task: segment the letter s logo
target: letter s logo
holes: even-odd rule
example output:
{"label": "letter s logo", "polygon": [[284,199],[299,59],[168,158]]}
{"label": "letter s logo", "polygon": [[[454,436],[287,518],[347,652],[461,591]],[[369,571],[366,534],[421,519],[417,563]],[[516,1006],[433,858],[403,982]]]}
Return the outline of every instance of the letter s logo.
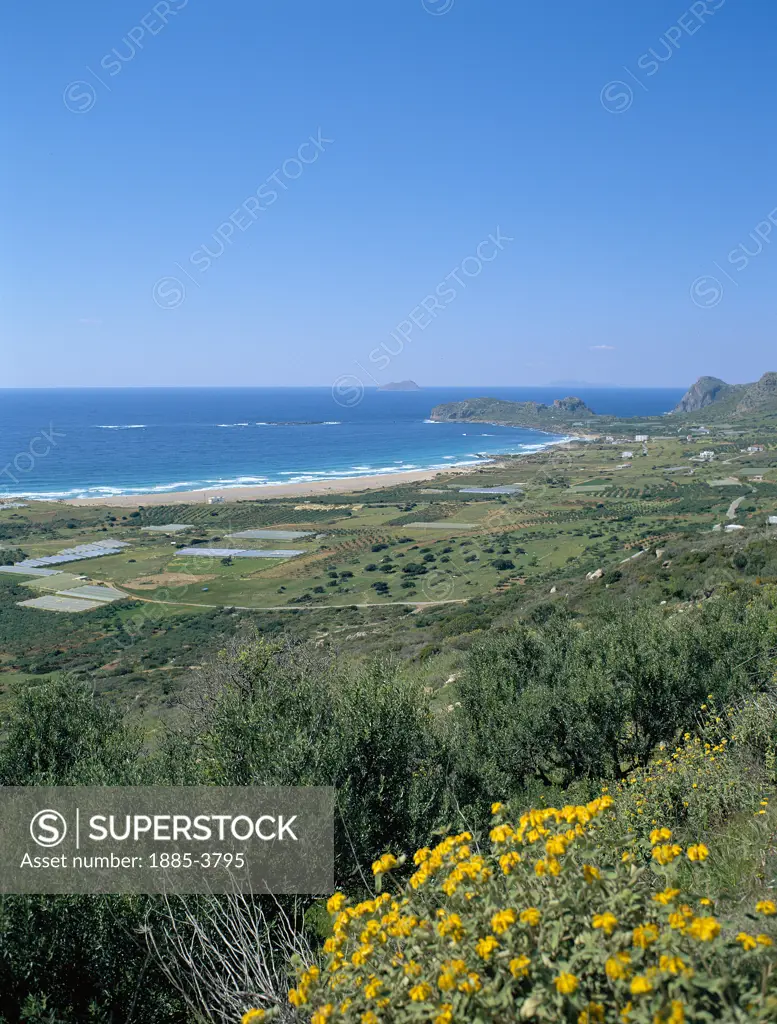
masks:
{"label": "letter s logo", "polygon": [[48,848],[55,847],[63,841],[67,832],[67,824],[63,815],[53,809],[46,809],[38,812],[34,815],[30,823],[30,835],[37,845]]}

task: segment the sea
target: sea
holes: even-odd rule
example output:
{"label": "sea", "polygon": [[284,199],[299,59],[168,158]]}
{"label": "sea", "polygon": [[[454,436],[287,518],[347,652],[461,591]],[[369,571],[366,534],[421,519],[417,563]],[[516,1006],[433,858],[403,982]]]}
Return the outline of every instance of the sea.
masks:
{"label": "sea", "polygon": [[349,388],[233,388],[0,389],[0,494],[53,499],[232,488],[249,485],[301,483],[414,470],[478,464],[495,454],[531,452],[563,440],[563,436],[529,429],[482,424],[434,423],[428,418],[434,405],[482,396],[518,401],[552,402],[573,392],[598,413],[625,416],[649,416],[670,411],[682,397],[682,388],[434,387],[404,392]]}

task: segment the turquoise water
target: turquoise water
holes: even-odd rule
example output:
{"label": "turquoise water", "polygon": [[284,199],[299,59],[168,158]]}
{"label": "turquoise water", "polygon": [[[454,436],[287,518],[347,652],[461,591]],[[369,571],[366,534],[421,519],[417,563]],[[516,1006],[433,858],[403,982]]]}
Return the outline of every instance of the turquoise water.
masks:
{"label": "turquoise water", "polygon": [[[478,424],[431,423],[427,417],[435,404],[479,396],[550,402],[569,393],[569,388],[427,388],[414,392],[334,392],[329,388],[199,388],[0,390],[0,493],[47,497],[83,497],[311,481],[477,463],[487,454],[530,451],[558,441],[560,437],[533,430]],[[620,415],[651,415],[669,411],[680,399],[683,389],[573,389],[595,412]]]}

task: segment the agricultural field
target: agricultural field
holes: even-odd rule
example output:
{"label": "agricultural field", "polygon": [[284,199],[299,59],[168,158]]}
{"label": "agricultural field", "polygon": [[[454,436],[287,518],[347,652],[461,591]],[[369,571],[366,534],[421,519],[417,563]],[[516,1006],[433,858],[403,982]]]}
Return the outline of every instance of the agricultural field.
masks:
{"label": "agricultural field", "polygon": [[[494,624],[506,624],[560,601],[577,615],[624,599],[682,605],[734,580],[777,579],[777,530],[765,524],[777,511],[777,447],[745,455],[744,441],[713,433],[698,439],[652,438],[649,442],[586,440],[521,457],[504,457],[466,473],[442,475],[429,483],[305,500],[266,500],[114,509],[32,501],[26,508],[0,509],[0,562],[8,564],[103,540],[126,542],[118,553],[67,563],[56,577],[0,573],[0,697],[12,681],[61,669],[88,673],[108,695],[132,692],[150,725],[169,715],[191,675],[232,636],[249,629],[268,635],[285,632],[347,650],[356,657],[395,656],[428,685],[435,707],[454,705],[457,664],[474,638]],[[25,605],[28,600],[98,585],[116,588],[121,596],[104,606],[78,612]],[[212,549],[290,552],[288,557],[211,556],[201,552]],[[463,488],[516,487],[512,493],[466,493]],[[711,462],[693,461],[703,449],[715,451]]]}

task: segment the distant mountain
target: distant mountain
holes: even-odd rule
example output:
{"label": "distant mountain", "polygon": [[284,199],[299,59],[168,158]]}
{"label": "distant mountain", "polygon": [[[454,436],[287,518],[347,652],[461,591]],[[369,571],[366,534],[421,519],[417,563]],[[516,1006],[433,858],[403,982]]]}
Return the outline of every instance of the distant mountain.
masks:
{"label": "distant mountain", "polygon": [[722,380],[711,376],[704,376],[699,378],[686,393],[673,411],[677,413],[690,413],[699,411],[731,391],[731,386]]}
{"label": "distant mountain", "polygon": [[767,372],[756,382],[750,384],[730,385],[720,379],[712,377],[701,377],[689,390],[675,409],[674,414],[697,414],[703,411],[706,418],[717,419],[736,418],[753,413],[777,413],[777,372]]}
{"label": "distant mountain", "polygon": [[392,382],[382,385],[377,388],[378,391],[414,391],[421,390],[420,386],[412,380],[404,380],[397,382]]}
{"label": "distant mountain", "polygon": [[458,402],[441,404],[432,409],[430,419],[437,421],[457,421],[486,422],[549,429],[590,422],[594,426],[595,413],[578,397],[569,397],[554,401],[552,405],[534,402],[514,402],[489,398],[476,398]]}

